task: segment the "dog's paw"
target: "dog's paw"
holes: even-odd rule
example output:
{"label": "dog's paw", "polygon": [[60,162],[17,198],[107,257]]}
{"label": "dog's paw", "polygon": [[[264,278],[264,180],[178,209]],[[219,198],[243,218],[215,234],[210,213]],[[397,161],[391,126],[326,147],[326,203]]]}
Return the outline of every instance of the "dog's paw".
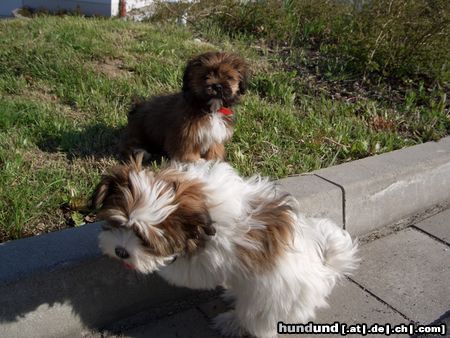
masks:
{"label": "dog's paw", "polygon": [[234,309],[229,311],[221,314],[215,317],[213,321],[213,327],[219,331],[225,337],[241,337],[245,336],[245,330],[242,329],[235,315]]}
{"label": "dog's paw", "polygon": [[132,156],[135,158],[137,158],[141,153],[143,157],[143,162],[147,162],[147,161],[151,160],[152,156],[151,154],[144,149],[140,148],[133,148],[132,151]]}
{"label": "dog's paw", "polygon": [[195,163],[198,164],[203,164],[207,162],[208,161],[204,158],[200,158],[196,160]]}
{"label": "dog's paw", "polygon": [[221,296],[222,300],[228,304],[233,307],[235,305],[236,297],[232,289],[227,289],[226,286],[222,285],[225,289]]}

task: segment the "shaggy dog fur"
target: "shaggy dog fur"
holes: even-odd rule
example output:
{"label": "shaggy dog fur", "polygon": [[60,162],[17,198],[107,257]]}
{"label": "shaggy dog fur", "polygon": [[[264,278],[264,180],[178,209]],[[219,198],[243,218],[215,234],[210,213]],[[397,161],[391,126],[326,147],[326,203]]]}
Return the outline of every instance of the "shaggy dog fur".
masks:
{"label": "shaggy dog fur", "polygon": [[210,159],[224,159],[225,155],[224,143],[231,139],[233,133],[234,119],[234,114],[230,107],[236,104],[245,90],[248,76],[248,66],[241,58],[234,54],[215,52],[210,52],[198,56],[189,61],[184,73],[182,92],[173,94],[154,97],[149,100],[135,104],[128,116],[128,122],[121,143],[121,151],[124,156],[128,157],[142,151],[152,154],[158,154],[165,155],[172,159],[184,162],[196,161],[201,158]]}
{"label": "shaggy dog fur", "polygon": [[277,323],[306,323],[314,317],[316,309],[327,306],[327,298],[337,281],[356,267],[356,246],[349,234],[327,219],[306,218],[301,214],[296,200],[273,182],[258,176],[243,180],[227,163],[201,160],[194,164],[172,163],[169,167],[158,172],[152,172],[141,167],[138,160],[127,165],[116,167],[100,183],[93,197],[94,206],[101,207],[99,216],[107,221],[99,237],[99,244],[104,253],[122,262],[127,266],[143,273],[157,272],[171,284],[197,289],[213,289],[220,285],[226,289],[226,296],[234,301],[234,309],[218,316],[214,322],[224,335],[252,334],[258,337],[275,337]]}

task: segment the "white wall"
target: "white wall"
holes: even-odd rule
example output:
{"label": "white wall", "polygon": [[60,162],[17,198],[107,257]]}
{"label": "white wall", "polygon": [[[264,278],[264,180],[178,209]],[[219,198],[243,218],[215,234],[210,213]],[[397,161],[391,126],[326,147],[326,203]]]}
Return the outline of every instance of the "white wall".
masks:
{"label": "white wall", "polygon": [[[81,12],[87,15],[115,16],[119,14],[119,0],[0,0],[0,16],[12,16],[11,11],[24,6],[34,8],[43,8],[54,11],[61,10],[76,10],[79,8]],[[154,0],[126,0],[126,7],[127,11],[137,8],[147,6],[154,2]]]}
{"label": "white wall", "polygon": [[153,0],[127,0],[126,5],[127,11],[134,9],[136,9],[150,5],[155,1]]}

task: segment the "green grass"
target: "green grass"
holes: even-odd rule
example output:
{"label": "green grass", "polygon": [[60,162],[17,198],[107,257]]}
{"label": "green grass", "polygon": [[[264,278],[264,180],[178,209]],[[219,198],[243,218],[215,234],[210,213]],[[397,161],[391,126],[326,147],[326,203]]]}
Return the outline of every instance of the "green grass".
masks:
{"label": "green grass", "polygon": [[343,91],[311,72],[303,73],[292,65],[295,59],[312,65],[310,56],[300,51],[286,55],[273,50],[248,34],[230,36],[213,25],[202,31],[165,24],[137,23],[115,20],[44,16],[26,20],[0,21],[0,154],[0,241],[15,239],[82,223],[84,217],[77,206],[90,195],[103,171],[117,162],[116,144],[133,96],[147,96],[179,90],[185,61],[192,55],[213,49],[238,52],[250,62],[253,73],[249,91],[237,109],[238,123],[232,143],[228,145],[228,159],[244,176],[258,173],[278,177],[301,173],[439,138],[448,134],[450,129],[446,98],[443,92],[411,89],[394,102],[369,95],[335,96]]}

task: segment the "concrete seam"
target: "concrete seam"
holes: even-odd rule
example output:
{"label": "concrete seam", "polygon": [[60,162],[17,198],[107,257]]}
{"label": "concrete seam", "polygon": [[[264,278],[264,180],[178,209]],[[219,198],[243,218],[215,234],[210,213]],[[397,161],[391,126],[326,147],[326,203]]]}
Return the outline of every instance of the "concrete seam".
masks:
{"label": "concrete seam", "polygon": [[[422,211],[420,214],[425,214],[427,215],[418,219],[415,219],[409,223],[411,223],[411,225],[415,225],[418,222],[422,222],[430,218],[435,216],[440,213],[446,210],[446,209],[450,209],[450,201],[448,201],[441,203],[437,203],[433,206]],[[428,210],[432,211],[428,213]]]}
{"label": "concrete seam", "polygon": [[450,243],[447,243],[447,242],[432,234],[427,231],[420,228],[415,225],[411,225],[411,228],[419,232],[424,234],[440,243],[445,245],[449,247],[450,247]]}
{"label": "concrete seam", "polygon": [[380,302],[385,305],[392,310],[397,313],[405,319],[409,321],[410,322],[414,322],[413,320],[409,318],[401,312],[388,303],[368,289],[353,279],[349,277],[348,278],[348,279],[365,292],[366,292]]}
{"label": "concrete seam", "polygon": [[197,305],[196,304],[195,309],[200,312],[204,319],[209,323],[213,322],[211,320],[205,312],[201,309],[199,305]]}
{"label": "concrete seam", "polygon": [[346,229],[346,199],[345,188],[341,185],[326,178],[317,174],[315,174],[313,175],[327,182],[336,186],[341,190],[342,196],[342,215],[343,229]]}

